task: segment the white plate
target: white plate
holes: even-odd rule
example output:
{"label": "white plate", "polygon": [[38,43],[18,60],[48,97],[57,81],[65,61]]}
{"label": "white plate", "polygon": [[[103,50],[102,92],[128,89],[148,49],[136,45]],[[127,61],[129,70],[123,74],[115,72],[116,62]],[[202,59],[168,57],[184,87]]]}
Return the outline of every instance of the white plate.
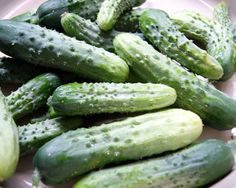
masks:
{"label": "white plate", "polygon": [[[204,14],[211,17],[213,6],[219,1],[217,0],[163,0],[148,0],[144,7],[152,7],[159,8],[165,10],[170,13],[174,12],[174,11],[187,9],[188,10],[194,10]],[[32,163],[32,157],[30,156],[20,160],[20,163],[14,176],[1,186],[4,188],[29,188],[31,187]],[[36,9],[40,3],[41,3],[45,0],[0,0],[0,18],[6,19],[28,10]],[[210,187],[215,188],[236,188],[236,169],[223,179]],[[226,140],[232,139],[232,135],[231,131],[220,132],[206,127],[202,136],[202,139],[211,138],[218,138]],[[230,80],[224,83],[217,84],[217,87],[236,100],[236,74]],[[236,10],[236,1],[232,0],[230,2],[230,8]],[[66,188],[71,187],[72,183],[62,186],[55,186],[58,188]],[[53,188],[47,186],[41,185],[40,188]]]}

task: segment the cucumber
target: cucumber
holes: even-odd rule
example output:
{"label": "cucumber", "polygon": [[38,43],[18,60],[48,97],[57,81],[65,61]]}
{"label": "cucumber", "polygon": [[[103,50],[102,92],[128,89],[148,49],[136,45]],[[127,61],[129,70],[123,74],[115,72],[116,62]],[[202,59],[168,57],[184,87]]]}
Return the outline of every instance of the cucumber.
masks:
{"label": "cucumber", "polygon": [[29,12],[26,12],[12,18],[11,19],[11,20],[21,22],[27,22],[33,24],[38,24],[38,21],[39,23],[38,17],[35,12],[27,11]]}
{"label": "cucumber", "polygon": [[36,25],[20,22],[8,21],[2,20],[0,23],[0,51],[15,58],[23,59],[31,63],[38,64],[43,66],[57,68],[65,71],[72,72],[82,77],[98,81],[117,82],[123,82],[127,79],[129,70],[127,64],[115,54],[108,52],[101,48],[97,48],[86,43],[66,36],[55,31],[49,30]]}
{"label": "cucumber", "polygon": [[207,51],[210,55],[214,57],[222,66],[224,71],[224,74],[221,80],[224,81],[232,77],[234,73],[235,69],[236,55],[236,47],[233,41],[233,35],[229,31],[227,27],[215,21],[213,21],[206,17],[195,12],[189,11],[176,12],[176,13],[172,15],[172,19],[174,19],[176,24],[178,24],[178,29],[190,38],[194,36],[193,40],[198,37],[203,41],[205,40]]}
{"label": "cucumber", "polygon": [[101,47],[108,51],[114,52],[113,41],[116,35],[120,34],[120,32],[113,30],[105,32],[101,30],[100,29],[97,24],[89,20],[87,20],[75,14],[71,13],[66,13],[62,15],[61,23],[63,28],[66,34],[79,40],[85,41],[87,43],[97,47]]}
{"label": "cucumber", "polygon": [[171,59],[155,50],[151,45],[134,35],[125,33],[127,34],[121,34],[116,37],[114,41],[114,46],[116,51],[129,65],[132,71],[136,73],[139,77],[148,82],[159,83],[167,85],[175,89],[177,93],[177,99],[176,104],[181,108],[193,111],[201,117],[205,124],[217,129],[224,130],[231,129],[236,126],[236,101],[225,95],[207,83],[199,79],[193,74],[187,71],[187,70]]}
{"label": "cucumber", "polygon": [[14,119],[18,119],[36,110],[40,107],[46,104],[48,98],[53,92],[61,83],[60,84],[60,79],[55,75],[51,73],[47,73],[38,76],[33,79],[29,81],[13,92],[8,96],[7,96],[6,100],[9,108],[12,113]]}
{"label": "cucumber", "polygon": [[113,28],[113,27],[116,23],[122,13],[123,13],[127,10],[131,9],[136,6],[138,6],[145,2],[145,0],[104,0],[98,13],[96,22],[97,22],[99,26],[102,30],[107,31]]}
{"label": "cucumber", "polygon": [[0,182],[6,180],[12,176],[15,171],[18,162],[19,154],[19,148],[18,137],[17,128],[15,123],[7,106],[5,97],[4,96],[1,90],[0,91],[0,107],[1,111],[0,116],[0,128],[1,132],[0,137]]}
{"label": "cucumber", "polygon": [[55,90],[48,104],[53,107],[54,110],[57,114],[65,116],[84,115],[102,113],[127,112],[132,112],[150,110],[158,109],[172,105],[176,99],[176,94],[175,90],[167,86],[159,84],[153,84],[149,83],[145,84],[139,83],[133,84],[127,83],[123,84],[105,83],[85,83],[81,84],[77,83],[72,83],[65,85],[61,86]]}
{"label": "cucumber", "polygon": [[34,158],[33,162],[35,167],[39,170],[43,182],[47,184],[58,184],[66,181],[74,177],[105,166],[112,163],[117,163],[129,160],[138,160],[138,159],[167,151],[179,149],[191,143],[199,137],[202,131],[202,123],[200,118],[194,113],[180,109],[171,109],[164,111],[142,115],[126,119],[126,120],[101,125],[97,127],[93,127],[86,129],[78,129],[74,131],[70,131],[52,140],[39,149]]}
{"label": "cucumber", "polygon": [[139,19],[141,15],[144,11],[149,10],[148,8],[137,8],[126,12],[120,16],[115,25],[114,28],[119,31],[127,32],[131,32],[135,33],[136,32],[140,32],[139,25]]}
{"label": "cucumber", "polygon": [[192,71],[206,78],[217,80],[223,76],[223,70],[220,64],[211,56],[205,51],[196,46],[192,41],[188,39],[180,32],[178,30],[170,19],[166,12],[156,9],[154,10],[148,10],[143,13],[140,18],[140,28],[146,38],[156,47],[164,54],[177,61]]}
{"label": "cucumber", "polygon": [[19,136],[20,152],[21,156],[22,156],[37,150],[38,149],[47,142],[52,139],[63,133],[77,128],[81,126],[82,122],[80,117],[73,117],[69,118],[59,117],[60,118],[49,119],[39,122],[37,122],[33,124],[29,124],[22,126],[18,127]]}
{"label": "cucumber", "polygon": [[56,29],[60,29],[61,27],[60,21],[61,19],[61,15],[65,12],[71,12],[79,15],[87,19],[96,20],[96,16],[102,3],[105,0],[49,0],[41,4],[37,10],[37,14],[39,18],[40,25],[45,26],[49,28]]}
{"label": "cucumber", "polygon": [[159,158],[155,158],[121,166],[94,172],[84,177],[75,184],[72,188],[149,188],[159,187],[178,188],[176,187],[189,188],[203,187],[223,177],[232,170],[234,163],[234,157],[232,152],[227,144],[220,140],[213,140],[207,140],[200,143],[191,145],[191,146],[176,153],[165,156]]}

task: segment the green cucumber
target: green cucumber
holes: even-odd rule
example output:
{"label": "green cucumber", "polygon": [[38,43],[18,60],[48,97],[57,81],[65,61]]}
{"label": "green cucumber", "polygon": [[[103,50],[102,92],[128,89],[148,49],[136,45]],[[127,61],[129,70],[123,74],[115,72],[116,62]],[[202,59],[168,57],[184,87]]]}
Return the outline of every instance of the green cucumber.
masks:
{"label": "green cucumber", "polygon": [[221,80],[224,81],[232,77],[235,71],[236,53],[236,47],[233,41],[233,37],[232,33],[229,33],[229,29],[225,26],[215,21],[213,21],[206,17],[198,13],[190,11],[181,11],[176,13],[172,15],[172,19],[174,19],[176,24],[177,24],[180,31],[190,38],[197,39],[201,38],[201,41],[205,41],[207,52],[212,56],[223,66],[224,74]]}
{"label": "green cucumber", "polygon": [[29,12],[26,12],[12,18],[11,19],[11,20],[21,22],[27,22],[33,24],[38,24],[38,21],[39,23],[38,17],[35,12],[27,11]]}
{"label": "green cucumber", "polygon": [[220,64],[211,56],[205,51],[201,49],[197,46],[190,40],[183,35],[174,25],[170,19],[167,13],[161,10],[156,9],[154,10],[148,10],[143,13],[140,18],[140,28],[146,38],[156,47],[164,54],[177,61],[195,73],[209,79],[217,80],[223,76],[223,70]]}
{"label": "green cucumber", "polygon": [[37,10],[37,14],[39,18],[40,24],[40,25],[48,27],[48,28],[59,29],[61,28],[60,19],[61,21],[61,15],[65,12],[71,12],[79,15],[87,19],[96,20],[96,16],[102,3],[105,0],[49,0],[40,5]]}
{"label": "green cucumber", "polygon": [[65,85],[61,86],[55,90],[48,104],[51,105],[56,113],[57,114],[66,116],[83,115],[102,113],[127,112],[132,112],[150,110],[158,109],[172,105],[176,99],[176,94],[175,90],[167,86],[159,84],[155,84],[147,83],[148,84],[136,83],[132,84],[132,83],[119,84],[109,83],[85,83],[81,84],[77,83],[72,83]]}
{"label": "green cucumber", "polygon": [[52,139],[58,136],[67,131],[75,129],[81,126],[82,122],[80,117],[74,117],[68,118],[60,117],[58,118],[50,119],[39,122],[37,122],[33,124],[29,124],[22,126],[18,127],[19,136],[20,150],[21,156],[32,152],[37,150],[38,149],[47,142]]}
{"label": "green cucumber", "polygon": [[55,75],[51,73],[47,73],[38,76],[28,82],[13,92],[6,98],[8,106],[13,115],[14,119],[18,119],[36,110],[43,105],[46,104],[48,98],[53,92],[61,83],[60,84],[60,79]]}
{"label": "green cucumber", "polygon": [[97,22],[99,26],[102,30],[107,31],[113,28],[114,24],[115,25],[121,14],[128,10],[134,8],[132,7],[138,6],[145,2],[145,0],[104,0],[98,13],[96,22]]}
{"label": "green cucumber", "polygon": [[85,41],[87,43],[97,47],[101,47],[108,51],[114,52],[113,42],[113,38],[114,39],[116,35],[120,34],[120,32],[113,30],[105,32],[101,30],[100,29],[97,24],[89,20],[87,20],[75,14],[71,13],[66,13],[62,15],[61,23],[63,28],[66,34],[79,40]]}
{"label": "green cucumber", "polygon": [[194,113],[180,109],[170,109],[164,111],[142,115],[126,119],[126,120],[115,122],[85,129],[78,129],[74,131],[70,131],[52,140],[39,149],[34,158],[33,162],[35,167],[39,170],[43,182],[47,184],[58,184],[67,181],[72,178],[90,171],[104,167],[106,165],[113,163],[118,163],[129,160],[137,160],[141,158],[150,156],[167,151],[175,150],[183,147],[191,143],[199,137],[202,131],[202,123],[200,118]]}
{"label": "green cucumber", "polygon": [[0,23],[0,51],[15,58],[24,59],[25,61],[43,66],[51,67],[74,73],[82,77],[98,81],[117,82],[123,82],[127,79],[129,70],[127,64],[115,54],[108,52],[101,48],[99,48],[89,45],[82,41],[77,41],[77,40],[66,36],[57,32],[39,26],[21,22],[8,21],[2,20]]}
{"label": "green cucumber", "polygon": [[159,83],[167,85],[175,89],[177,93],[177,99],[176,104],[181,108],[193,111],[201,117],[206,125],[222,130],[232,129],[232,128],[236,127],[236,101],[225,95],[207,83],[199,79],[193,74],[187,71],[187,70],[171,59],[155,50],[151,45],[134,35],[125,33],[127,34],[121,34],[116,37],[114,41],[114,46],[116,51],[129,65],[132,71],[136,73],[139,77],[148,82]]}
{"label": "green cucumber", "polygon": [[115,25],[114,28],[119,31],[128,32],[140,32],[139,25],[139,19],[141,15],[144,11],[148,10],[148,8],[139,8],[128,11],[121,15]]}
{"label": "green cucumber", "polygon": [[1,90],[0,91],[0,111],[1,109],[0,118],[0,147],[0,182],[1,182],[8,179],[8,178],[12,176],[15,171],[18,162],[19,154],[19,148],[18,137],[17,128],[15,123],[7,106],[5,97],[4,96]]}
{"label": "green cucumber", "polygon": [[200,143],[194,144],[187,148],[180,151],[179,152],[158,158],[149,159],[134,163],[94,172],[84,177],[75,184],[72,188],[149,188],[155,188],[159,187],[166,188],[178,188],[176,187],[189,188],[204,187],[223,177],[232,170],[234,163],[234,156],[228,145],[224,142],[220,140],[207,140]]}

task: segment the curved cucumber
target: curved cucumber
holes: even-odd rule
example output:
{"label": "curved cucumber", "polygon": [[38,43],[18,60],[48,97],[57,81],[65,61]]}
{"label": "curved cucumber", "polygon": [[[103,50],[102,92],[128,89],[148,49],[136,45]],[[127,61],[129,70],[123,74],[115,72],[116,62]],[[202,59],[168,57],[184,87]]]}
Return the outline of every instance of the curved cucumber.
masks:
{"label": "curved cucumber", "polygon": [[50,119],[46,120],[32,124],[28,124],[23,126],[18,127],[19,136],[20,150],[21,155],[24,155],[32,152],[35,151],[47,142],[52,139],[58,136],[67,131],[75,129],[81,126],[82,122],[80,117],[74,117],[70,118],[58,117],[60,118]]}
{"label": "curved cucumber", "polygon": [[75,14],[71,13],[66,13],[62,15],[61,23],[63,28],[66,34],[72,37],[76,37],[76,39],[85,41],[87,43],[97,47],[101,47],[109,51],[114,51],[113,43],[113,39],[114,39],[116,35],[120,34],[120,32],[113,30],[105,32],[101,30],[100,29],[97,24],[89,20],[87,20]]}
{"label": "curved cucumber", "polygon": [[207,125],[222,130],[231,129],[236,126],[236,101],[235,101],[205,82],[198,79],[194,74],[190,73],[185,69],[164,55],[155,50],[152,46],[135,35],[129,34],[119,34],[114,41],[115,50],[129,65],[132,71],[133,71],[144,80],[149,82],[165,84],[175,89],[178,97],[176,102],[179,107],[192,111],[199,115]]}
{"label": "curved cucumber", "polygon": [[235,70],[236,48],[234,43],[232,34],[230,34],[228,29],[226,26],[222,25],[217,22],[213,21],[206,17],[198,13],[187,11],[183,11],[175,13],[172,17],[178,25],[179,30],[191,38],[192,36],[196,36],[192,39],[201,38],[203,42],[205,39],[206,46],[208,53],[212,56],[223,66],[224,74],[221,80],[226,80],[230,78],[234,74]]}
{"label": "curved cucumber", "polygon": [[19,148],[18,137],[17,128],[15,123],[7,106],[6,101],[4,96],[0,89],[0,111],[1,109],[0,118],[0,128],[1,132],[0,137],[0,182],[6,180],[11,176],[12,176],[16,168],[18,162],[19,154]]}
{"label": "curved cucumber", "polygon": [[195,73],[210,79],[214,79],[217,80],[223,76],[223,70],[220,64],[212,57],[205,51],[196,46],[193,42],[188,39],[180,32],[178,30],[170,19],[168,15],[164,11],[156,9],[157,10],[148,10],[143,13],[140,18],[140,28],[143,33],[148,40],[164,54],[174,59]]}
{"label": "curved cucumber", "polygon": [[71,83],[57,88],[53,94],[49,103],[57,114],[69,116],[78,115],[82,115],[102,113],[127,112],[132,112],[150,110],[159,109],[171,105],[175,102],[176,98],[176,94],[175,90],[167,86],[159,84],[153,84],[149,83],[145,84],[140,83],[132,84],[127,83],[123,84],[105,83],[85,83],[81,84],[77,83]]}
{"label": "curved cucumber", "polygon": [[37,14],[39,18],[40,24],[49,28],[53,28],[56,29],[61,28],[60,19],[61,21],[61,15],[66,12],[71,12],[79,15],[87,19],[96,20],[96,16],[102,3],[105,0],[49,0],[40,5],[37,11]]}
{"label": "curved cucumber", "polygon": [[53,92],[61,83],[60,84],[60,80],[56,75],[49,73],[45,74],[40,75],[29,81],[25,84],[12,93],[6,98],[9,108],[13,115],[14,119],[18,119],[36,110],[43,105],[46,104],[48,98]]}
{"label": "curved cucumber", "polygon": [[145,2],[145,0],[104,0],[104,2],[102,4],[97,16],[97,21],[96,21],[101,29],[105,31],[107,31],[113,28],[113,27],[122,13],[123,13],[127,10],[131,9],[133,7],[138,6]]}
{"label": "curved cucumber", "polygon": [[116,55],[99,48],[89,45],[84,42],[68,37],[55,31],[49,30],[36,25],[21,22],[7,21],[0,21],[0,50],[4,53],[13,57],[26,60],[26,61],[44,66],[51,67],[74,73],[82,77],[98,81],[117,82],[123,82],[127,79],[129,70],[127,64],[120,58]]}
{"label": "curved cucumber", "polygon": [[179,149],[191,143],[199,137],[202,131],[202,123],[200,118],[194,113],[180,109],[171,109],[169,110],[147,114],[130,118],[125,120],[86,129],[76,129],[78,130],[68,132],[52,140],[39,149],[34,158],[34,165],[40,172],[43,182],[47,184],[58,184],[68,180],[76,176],[81,175],[90,171],[101,168],[107,164],[116,163],[129,160],[138,160],[138,159],[167,151]]}
{"label": "curved cucumber", "polygon": [[207,140],[189,147],[176,153],[161,157],[142,161],[135,163],[111,168],[92,173],[79,180],[77,184],[72,188],[125,188],[152,188],[156,187],[169,188],[174,188],[178,187],[189,188],[203,187],[223,177],[232,170],[234,163],[234,157],[232,152],[228,146],[221,140],[215,140]]}
{"label": "curved cucumber", "polygon": [[31,11],[27,12],[26,12],[12,18],[11,19],[11,20],[21,22],[27,22],[33,24],[38,24],[39,22],[38,16],[37,16],[35,12],[29,12]]}

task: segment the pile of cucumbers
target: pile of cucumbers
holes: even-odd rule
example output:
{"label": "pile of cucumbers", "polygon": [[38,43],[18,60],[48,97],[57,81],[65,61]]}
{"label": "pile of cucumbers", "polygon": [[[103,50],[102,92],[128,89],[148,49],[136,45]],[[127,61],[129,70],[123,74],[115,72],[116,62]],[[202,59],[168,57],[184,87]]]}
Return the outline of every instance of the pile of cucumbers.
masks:
{"label": "pile of cucumbers", "polygon": [[37,188],[40,180],[47,185],[57,186],[77,178],[74,188],[183,188],[205,187],[226,176],[233,169],[236,140],[227,143],[221,140],[213,139],[198,141],[202,133],[204,125],[220,130],[229,130],[236,127],[236,101],[215,88],[211,83],[230,79],[236,70],[236,27],[231,21],[227,5],[221,1],[215,8],[212,18],[190,11],[183,11],[168,15],[164,10],[138,7],[146,1],[144,0],[47,0],[34,12],[27,12],[8,20],[0,20],[0,51],[8,56],[0,58],[0,84],[3,89],[12,84],[19,86],[10,93],[0,91],[0,183],[8,180],[14,173],[20,158],[29,154],[35,154],[32,162],[35,168],[31,183]]}

